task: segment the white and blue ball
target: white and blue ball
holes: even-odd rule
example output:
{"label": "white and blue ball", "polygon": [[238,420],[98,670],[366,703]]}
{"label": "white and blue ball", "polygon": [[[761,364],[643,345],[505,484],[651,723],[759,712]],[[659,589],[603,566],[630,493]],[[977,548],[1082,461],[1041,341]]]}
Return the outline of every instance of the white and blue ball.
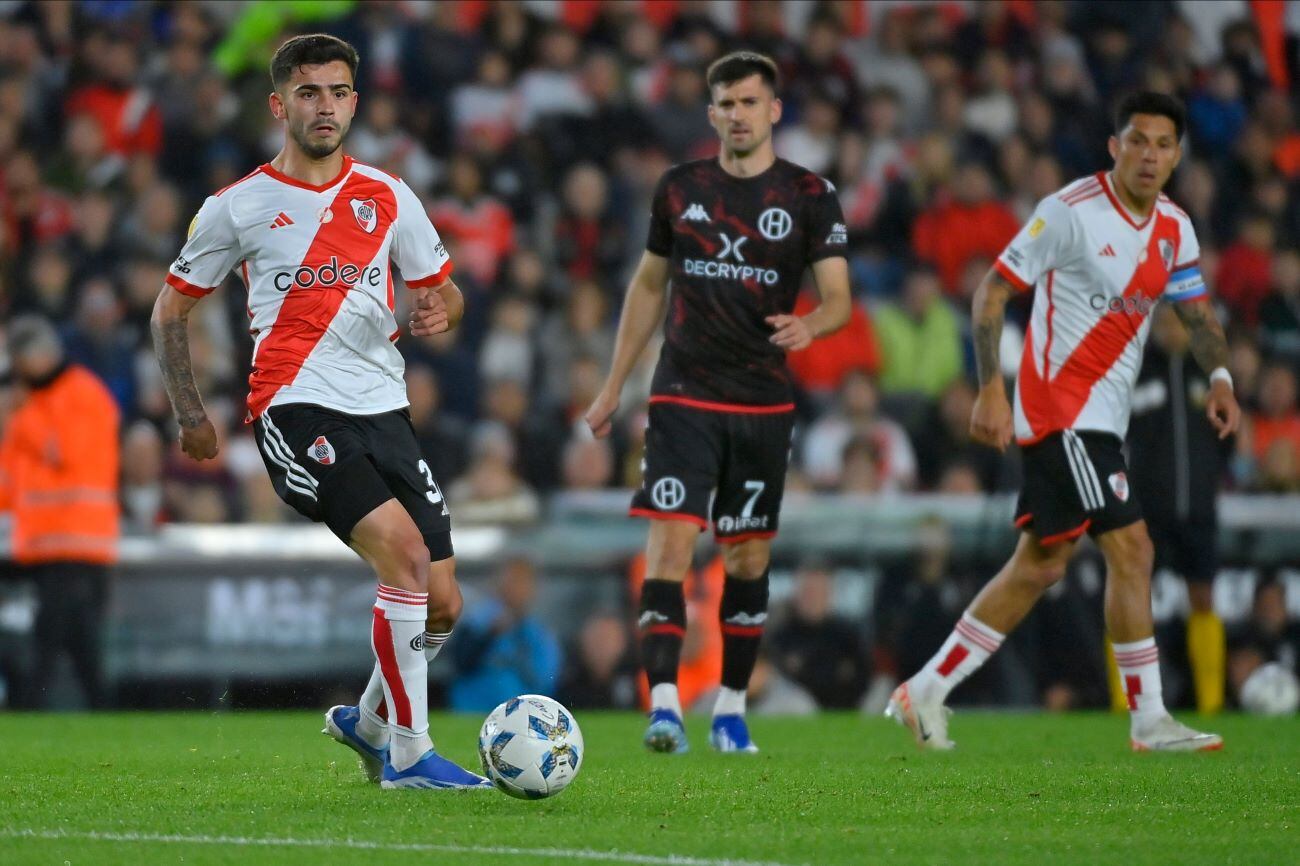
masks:
{"label": "white and blue ball", "polygon": [[554,699],[540,695],[521,695],[500,705],[484,720],[479,737],[479,753],[484,773],[503,793],[522,799],[541,799],[557,794],[570,784],[579,771],[585,752],[583,736],[572,714]]}

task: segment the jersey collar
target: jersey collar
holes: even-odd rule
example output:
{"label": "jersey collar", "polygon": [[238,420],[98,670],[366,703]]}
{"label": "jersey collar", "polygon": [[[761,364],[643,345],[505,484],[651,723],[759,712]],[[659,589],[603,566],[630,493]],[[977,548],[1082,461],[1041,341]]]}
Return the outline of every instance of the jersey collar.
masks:
{"label": "jersey collar", "polygon": [[341,169],[337,176],[321,185],[313,185],[287,175],[273,167],[269,162],[261,165],[260,170],[275,180],[292,186],[316,192],[322,192],[335,186],[351,171],[354,160],[349,156],[345,155]]}
{"label": "jersey collar", "polygon": [[1103,171],[1096,174],[1104,191],[1115,209],[1132,228],[1139,231],[1145,228],[1156,212],[1156,206],[1154,203],[1151,211],[1141,223],[1135,221],[1132,214],[1120,201],[1110,186],[1107,172]]}

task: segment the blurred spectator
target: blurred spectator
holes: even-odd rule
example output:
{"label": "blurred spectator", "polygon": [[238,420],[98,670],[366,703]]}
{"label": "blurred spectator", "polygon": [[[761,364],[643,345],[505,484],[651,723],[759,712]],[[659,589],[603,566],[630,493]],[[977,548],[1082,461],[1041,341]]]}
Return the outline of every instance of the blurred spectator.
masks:
{"label": "blurred spectator", "polygon": [[906,278],[900,304],[884,304],[877,310],[875,323],[880,345],[882,363],[879,384],[882,392],[918,394],[931,398],[937,397],[962,371],[960,328],[956,314],[943,296],[936,273],[927,268],[911,271]]}
{"label": "blurred spectator", "polygon": [[706,109],[710,99],[703,71],[704,63],[683,45],[675,45],[668,52],[669,67],[667,89],[665,97],[651,106],[649,118],[658,142],[664,147],[674,163],[686,161],[716,151],[716,134],[708,121]]}
{"label": "blurred spectator", "polygon": [[451,709],[461,711],[487,712],[511,697],[532,693],[549,694],[554,691],[561,664],[560,646],[552,632],[533,612],[536,593],[536,571],[531,561],[514,557],[504,563],[498,577],[494,596],[469,606],[457,625],[454,639],[448,644],[457,672],[449,691]]}
{"label": "blurred spectator", "polygon": [[613,479],[614,467],[613,451],[608,440],[591,438],[583,432],[576,432],[565,446],[563,453],[562,486],[565,491],[596,490],[607,487]]}
{"label": "blurred spectator", "polygon": [[442,411],[440,384],[435,373],[426,365],[415,363],[407,366],[405,376],[411,423],[421,452],[428,461],[433,477],[449,481],[455,478],[464,468],[468,451],[467,432],[464,421],[455,415]]}
{"label": "blurred spectator", "polygon": [[776,668],[809,691],[822,709],[855,707],[865,688],[869,672],[869,665],[859,625],[833,612],[834,581],[828,569],[818,564],[805,564],[796,575],[794,593],[789,606],[775,627],[769,631],[769,646]]}
{"label": "blurred spectator", "polygon": [[878,476],[878,490],[893,491],[910,489],[915,484],[916,470],[915,453],[904,429],[896,422],[879,413],[879,399],[875,384],[867,374],[855,371],[844,376],[838,403],[810,426],[802,444],[802,464],[814,485],[824,488],[841,483],[846,467],[845,449],[855,440],[861,440],[870,446],[871,464]]}
{"label": "blurred spectator", "polygon": [[536,494],[516,473],[513,467],[516,457],[516,449],[509,431],[498,422],[482,422],[471,431],[470,463],[462,475],[453,482],[447,492],[449,502],[459,520],[465,522],[527,523],[536,520],[540,512],[540,505]]}
{"label": "blurred spectator", "polygon": [[611,613],[601,613],[591,617],[582,625],[574,645],[565,653],[565,666],[560,678],[556,696],[569,709],[632,709],[637,707],[636,674],[637,669],[631,650],[632,644],[627,624],[618,616]]}
{"label": "blurred spectator", "polygon": [[1188,100],[1188,119],[1193,141],[1211,152],[1222,152],[1227,150],[1236,139],[1247,118],[1247,109],[1242,97],[1241,83],[1234,69],[1226,64],[1220,64],[1213,71],[1203,87]]}
{"label": "blurred spectator", "polygon": [[490,286],[495,281],[500,263],[513,251],[515,245],[513,216],[505,205],[484,190],[482,169],[469,154],[457,153],[450,161],[447,169],[449,194],[436,200],[429,210],[429,215],[442,236],[456,242],[455,266],[470,273],[481,285]]}
{"label": "blurred spectator", "polygon": [[565,177],[562,198],[562,212],[555,226],[553,241],[555,264],[572,279],[595,279],[606,286],[618,281],[626,249],[626,239],[620,226],[621,220],[611,219],[608,180],[598,166],[583,162],[571,169]]}
{"label": "blurred spectator", "polygon": [[102,51],[89,56],[94,80],[71,93],[64,107],[65,114],[70,118],[85,113],[97,121],[107,151],[128,158],[141,153],[156,158],[162,149],[162,122],[158,107],[153,104],[150,91],[138,83],[139,49],[124,35],[106,32]]}
{"label": "blurred spectator", "polygon": [[73,230],[73,214],[68,202],[59,194],[49,189],[42,183],[40,166],[31,152],[20,151],[13,155],[3,169],[3,188],[0,192],[0,216],[3,220],[3,233],[0,237],[0,247],[21,258],[21,250],[66,236]]}
{"label": "blurred spectator", "polygon": [[936,267],[945,291],[954,295],[962,270],[969,259],[978,256],[993,260],[1020,229],[1016,219],[1007,207],[995,199],[993,181],[987,169],[978,162],[966,162],[958,168],[950,194],[940,194],[932,204],[920,214],[914,226],[913,249],[918,258]]}
{"label": "blurred spectator", "polygon": [[68,358],[73,362],[90,368],[109,389],[122,412],[129,413],[136,404],[135,367],[135,335],[122,328],[122,306],[111,284],[106,278],[98,277],[81,287],[75,321],[65,332],[64,339]]}
{"label": "blurred spectator", "polygon": [[1220,258],[1215,281],[1215,290],[1218,297],[1228,305],[1232,312],[1233,318],[1252,328],[1257,324],[1259,306],[1269,292],[1271,281],[1271,268],[1276,232],[1273,222],[1263,212],[1254,212],[1246,217],[1237,240],[1224,249]]}
{"label": "blurred spectator", "polygon": [[507,379],[525,385],[532,383],[536,365],[536,348],[533,335],[537,317],[536,304],[521,296],[509,296],[499,300],[493,309],[491,326],[484,340],[480,353],[479,369],[483,378],[488,381]]}
{"label": "blurred spectator", "polygon": [[569,389],[572,362],[579,357],[591,357],[602,372],[612,357],[614,342],[614,331],[609,322],[609,303],[599,284],[591,280],[583,280],[575,283],[562,309],[554,311],[546,318],[538,332],[538,343],[545,348],[545,372],[543,389],[544,399],[549,403],[563,402]]}
{"label": "blurred spectator", "polygon": [[156,428],[147,421],[137,421],[129,427],[123,438],[121,457],[121,497],[123,517],[127,528],[137,533],[155,530],[165,519],[162,483],[164,452],[163,441]]}
{"label": "blurred spectator", "polygon": [[[970,436],[970,420],[976,396],[975,388],[967,380],[960,378],[955,380],[941,393],[914,437],[918,467],[918,481],[922,489],[941,489],[945,492],[957,492],[953,487],[964,486],[967,471],[974,480],[974,492],[990,492],[1015,486],[1008,474],[1007,459],[992,449],[975,443]],[[960,478],[948,475],[952,469],[962,473]]]}
{"label": "blurred spectator", "polygon": [[517,100],[511,84],[511,64],[505,54],[495,49],[483,53],[478,63],[477,79],[456,88],[452,94],[451,121],[455,129],[457,145],[466,146],[471,139],[488,140],[499,147],[515,135],[518,117]]}
{"label": "blurred spectator", "polygon": [[[873,376],[880,371],[879,351],[871,319],[864,305],[854,302],[847,325],[835,333],[815,341],[806,349],[788,353],[787,360],[794,377],[801,387],[820,400],[825,400],[840,388],[846,375],[852,371],[861,371]],[[794,316],[804,316],[813,311],[820,302],[812,293],[806,291],[800,294],[793,311]]]}
{"label": "blurred spectator", "polygon": [[813,92],[808,95],[800,122],[793,125],[785,124],[775,133],[774,146],[779,156],[819,174],[829,173],[833,167],[837,153],[841,123],[841,108],[824,92]]}
{"label": "blurred spectator", "polygon": [[1272,261],[1272,281],[1273,291],[1263,301],[1260,308],[1260,344],[1271,356],[1287,362],[1295,369],[1300,369],[1300,253],[1293,249],[1277,252]]}
{"label": "blurred spectator", "polygon": [[581,47],[577,36],[557,24],[551,27],[542,35],[539,46],[539,65],[523,73],[516,87],[520,128],[530,130],[542,119],[548,116],[569,114],[586,115],[592,110],[590,97],[584,92],[577,68]]}
{"label": "blurred spectator", "polygon": [[400,103],[394,95],[380,91],[368,95],[363,105],[364,122],[357,124],[348,138],[348,151],[358,160],[370,164],[399,177],[418,194],[427,194],[438,177],[439,167],[417,139],[400,126]]}
{"label": "blurred spectator", "polygon": [[1259,468],[1261,485],[1271,490],[1282,491],[1295,490],[1300,484],[1300,412],[1297,408],[1297,384],[1295,371],[1283,364],[1271,364],[1265,368],[1261,376],[1259,391],[1259,410],[1250,417],[1244,440]]}

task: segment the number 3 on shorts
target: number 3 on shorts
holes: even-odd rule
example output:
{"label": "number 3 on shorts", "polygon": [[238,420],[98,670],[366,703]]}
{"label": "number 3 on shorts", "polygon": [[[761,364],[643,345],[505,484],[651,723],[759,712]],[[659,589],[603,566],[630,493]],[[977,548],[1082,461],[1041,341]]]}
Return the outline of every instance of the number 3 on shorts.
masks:
{"label": "number 3 on shorts", "polygon": [[418,462],[418,467],[424,478],[429,488],[425,495],[429,502],[434,505],[442,504],[442,514],[446,517],[449,513],[444,497],[433,476],[426,460],[422,459]]}

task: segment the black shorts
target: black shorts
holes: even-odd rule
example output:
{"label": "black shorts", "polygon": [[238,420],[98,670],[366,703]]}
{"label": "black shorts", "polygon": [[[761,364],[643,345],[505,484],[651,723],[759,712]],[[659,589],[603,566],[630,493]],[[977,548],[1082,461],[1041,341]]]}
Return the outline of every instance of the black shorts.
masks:
{"label": "black shorts", "polygon": [[1068,430],[1050,434],[1035,444],[1022,446],[1024,482],[1016,510],[1015,525],[1047,545],[1076,538],[1086,531],[1093,536],[1129,525],[1143,518],[1141,510],[1130,487],[1120,439],[1108,433]]}
{"label": "black shorts", "polygon": [[630,515],[689,521],[706,530],[712,523],[717,541],[726,544],[757,538],[772,538],[777,532],[794,421],[794,411],[718,411],[652,398],[647,429],[642,487],[633,496]]}
{"label": "black shorts", "polygon": [[1202,518],[1186,521],[1155,519],[1148,519],[1148,526],[1155,552],[1155,566],[1172,570],[1190,583],[1204,584],[1213,582],[1218,571],[1217,522],[1212,518]]}
{"label": "black shorts", "polygon": [[450,535],[450,515],[447,504],[422,455],[406,409],[374,415],[351,415],[309,404],[289,404],[270,407],[254,423],[255,437],[276,492],[286,503],[311,520],[324,523],[347,544],[353,528],[366,514],[395,497],[410,515],[423,536],[433,563],[453,556]]}

